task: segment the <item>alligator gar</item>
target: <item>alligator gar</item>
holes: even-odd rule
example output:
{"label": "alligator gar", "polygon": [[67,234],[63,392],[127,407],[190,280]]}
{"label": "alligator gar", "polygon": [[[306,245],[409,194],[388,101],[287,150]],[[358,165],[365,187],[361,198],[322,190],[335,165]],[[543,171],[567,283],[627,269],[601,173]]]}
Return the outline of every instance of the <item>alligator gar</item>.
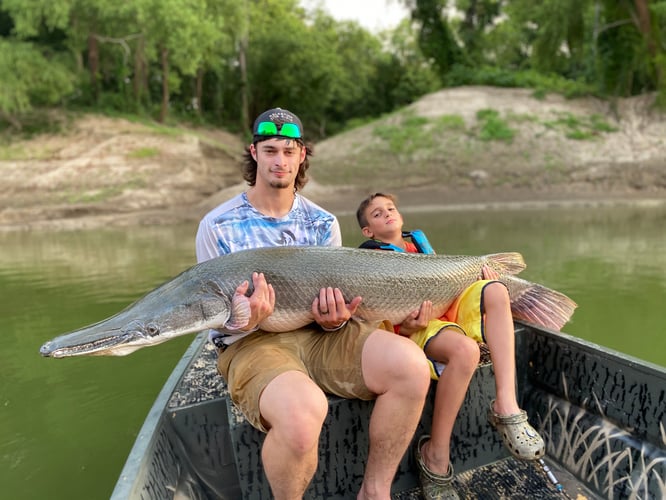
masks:
{"label": "alligator gar", "polygon": [[463,290],[479,278],[482,266],[486,264],[497,271],[508,289],[513,318],[548,328],[558,330],[569,320],[576,306],[570,298],[556,291],[514,276],[526,267],[520,253],[505,253],[477,256],[423,255],[340,247],[295,247],[291,246],[247,250],[221,256],[195,265],[147,294],[117,314],[105,320],[57,337],[43,345],[40,350],[42,355],[55,358],[88,355],[124,355],[146,346],[152,346],[179,336],[211,329],[240,329],[248,323],[248,302],[244,295],[235,295],[236,288],[246,279],[251,283],[252,272],[261,272],[274,287],[276,300],[274,312],[260,324],[261,330],[274,332],[289,331],[313,322],[311,304],[323,287],[338,287],[348,303],[357,295],[363,299],[355,315],[366,321],[387,320],[395,324],[400,323],[426,300],[432,301],[434,318],[441,316]]}

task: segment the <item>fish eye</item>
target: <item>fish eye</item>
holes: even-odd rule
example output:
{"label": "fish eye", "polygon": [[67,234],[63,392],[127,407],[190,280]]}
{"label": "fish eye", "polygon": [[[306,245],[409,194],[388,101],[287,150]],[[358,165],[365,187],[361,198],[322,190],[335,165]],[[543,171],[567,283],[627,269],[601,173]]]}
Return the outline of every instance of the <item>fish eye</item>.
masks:
{"label": "fish eye", "polygon": [[149,323],[151,324],[146,325],[146,331],[149,335],[154,337],[155,336],[159,334],[160,332],[159,326],[153,323]]}

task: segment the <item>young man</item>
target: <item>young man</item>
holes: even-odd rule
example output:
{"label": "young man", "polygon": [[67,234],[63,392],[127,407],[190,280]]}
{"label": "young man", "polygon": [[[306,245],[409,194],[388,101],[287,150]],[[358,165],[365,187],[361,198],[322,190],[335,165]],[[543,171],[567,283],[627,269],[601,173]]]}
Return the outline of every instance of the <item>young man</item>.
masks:
{"label": "young man", "polygon": [[[351,317],[363,298],[357,297],[347,304],[338,288],[322,288],[318,297],[313,297],[312,311],[316,324],[292,332],[270,333],[259,329],[260,322],[272,313],[275,302],[274,290],[261,273],[252,276],[254,290],[249,298],[251,313],[249,323],[239,331],[215,331],[210,335],[218,350],[218,370],[228,383],[231,397],[254,426],[267,433],[262,450],[262,462],[275,499],[301,499],[317,468],[319,434],[327,412],[327,401],[324,390],[347,398],[376,399],[370,422],[370,451],[358,499],[389,499],[392,479],[417,426],[429,386],[427,362],[422,352],[411,342],[373,324],[360,323]],[[243,174],[249,189],[211,211],[201,221],[196,240],[197,258],[199,262],[227,253],[259,247],[287,245],[342,245],[337,218],[297,193],[307,183],[310,149],[304,144],[302,122],[291,112],[276,107],[263,113],[254,122],[252,144],[246,149]],[[239,283],[236,294],[246,294],[249,283]]]}
{"label": "young man", "polygon": [[[435,400],[431,436],[422,436],[417,444],[416,459],[419,467],[423,494],[426,499],[459,498],[451,485],[453,474],[449,453],[451,432],[458,412],[479,359],[478,342],[487,342],[490,351],[496,379],[496,399],[490,404],[489,421],[498,429],[505,444],[512,454],[523,459],[537,459],[543,455],[545,448],[543,440],[527,421],[527,416],[518,406],[515,387],[514,334],[508,291],[502,283],[496,280],[500,276],[486,265],[480,271],[481,279],[466,289],[442,318],[431,320],[432,304],[426,303],[395,329],[400,335],[408,336],[423,349],[430,362],[432,379],[439,380]],[[364,236],[371,239],[360,245],[365,248],[421,253],[434,253],[424,235],[416,231],[412,242],[405,238],[409,236],[402,231],[404,222],[393,195],[376,193],[363,200],[357,211],[357,219]]]}

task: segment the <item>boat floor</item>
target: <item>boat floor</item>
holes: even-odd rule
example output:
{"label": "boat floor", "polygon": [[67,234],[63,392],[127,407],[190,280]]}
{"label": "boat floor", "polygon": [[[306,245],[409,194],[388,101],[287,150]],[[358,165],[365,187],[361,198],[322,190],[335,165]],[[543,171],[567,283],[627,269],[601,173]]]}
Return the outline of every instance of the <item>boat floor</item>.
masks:
{"label": "boat floor", "polygon": [[[544,460],[545,469],[539,462],[522,461],[512,457],[508,457],[487,465],[479,467],[454,475],[453,485],[461,499],[507,500],[558,499],[596,499],[601,498],[589,490],[573,476],[554,462],[547,459]],[[410,490],[392,495],[392,500],[419,500],[423,498],[418,487]]]}
{"label": "boat floor", "polygon": [[[542,462],[518,460],[510,455],[495,461],[456,473],[453,484],[461,499],[568,499],[598,499],[602,498],[590,490],[579,480],[558,463],[546,457]],[[216,374],[216,354],[210,343],[206,342],[202,347],[189,372],[179,384],[179,390],[174,391],[171,398],[171,408],[201,403],[213,395],[217,396],[220,390],[226,392],[226,386]],[[419,486],[392,494],[393,500],[419,500],[423,498]],[[481,344],[481,358],[479,366],[488,368],[491,363],[490,352],[485,344]],[[235,405],[231,405],[231,415],[235,415],[235,420],[244,422],[244,417],[238,411]]]}

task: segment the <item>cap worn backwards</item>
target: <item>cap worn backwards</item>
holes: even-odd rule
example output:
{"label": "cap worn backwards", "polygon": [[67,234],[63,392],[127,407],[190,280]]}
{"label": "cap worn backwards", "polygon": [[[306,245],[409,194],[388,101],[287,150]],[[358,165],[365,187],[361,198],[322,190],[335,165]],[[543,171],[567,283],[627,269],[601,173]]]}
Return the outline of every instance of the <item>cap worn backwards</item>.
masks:
{"label": "cap worn backwards", "polygon": [[259,115],[255,121],[253,127],[254,142],[275,137],[281,137],[303,141],[303,128],[300,119],[294,114],[287,110],[280,108],[274,108],[266,111]]}

